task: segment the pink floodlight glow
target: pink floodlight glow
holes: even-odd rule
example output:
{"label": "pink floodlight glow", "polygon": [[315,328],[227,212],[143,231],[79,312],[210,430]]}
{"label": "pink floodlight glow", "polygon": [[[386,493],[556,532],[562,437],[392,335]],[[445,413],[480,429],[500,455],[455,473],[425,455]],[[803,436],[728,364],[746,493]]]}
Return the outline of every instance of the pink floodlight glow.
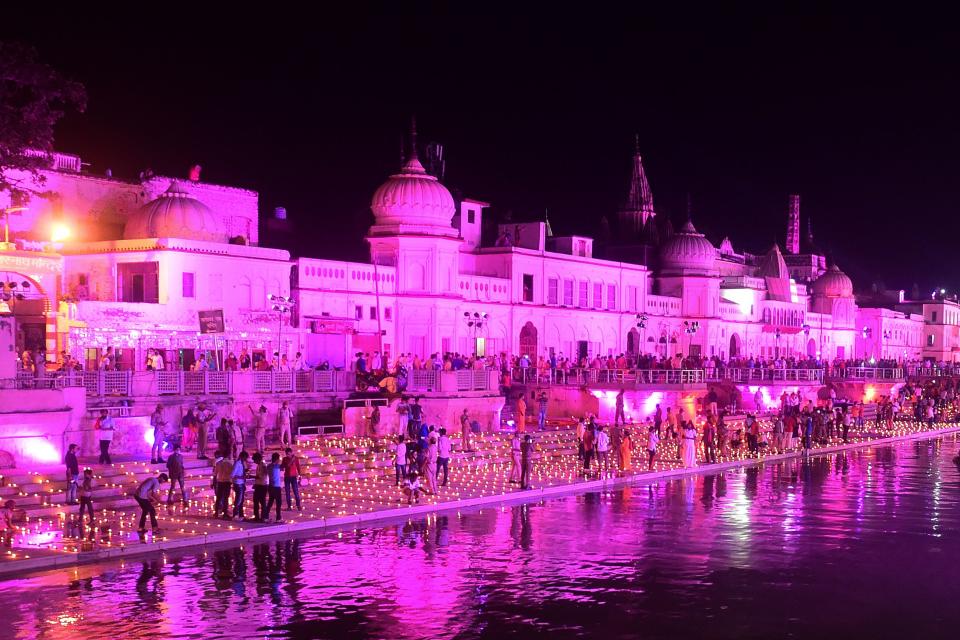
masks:
{"label": "pink floodlight glow", "polygon": [[53,464],[61,461],[60,454],[56,447],[44,437],[40,436],[26,438],[22,450],[24,457],[35,463],[44,464]]}

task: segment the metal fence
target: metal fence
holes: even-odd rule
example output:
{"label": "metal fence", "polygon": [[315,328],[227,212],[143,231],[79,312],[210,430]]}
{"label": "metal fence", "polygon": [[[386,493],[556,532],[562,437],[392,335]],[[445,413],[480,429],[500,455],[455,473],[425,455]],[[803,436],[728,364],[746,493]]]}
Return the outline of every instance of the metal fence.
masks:
{"label": "metal fence", "polygon": [[900,380],[904,379],[904,370],[900,368],[851,367],[840,368],[834,368],[827,377],[831,379],[842,380]]}

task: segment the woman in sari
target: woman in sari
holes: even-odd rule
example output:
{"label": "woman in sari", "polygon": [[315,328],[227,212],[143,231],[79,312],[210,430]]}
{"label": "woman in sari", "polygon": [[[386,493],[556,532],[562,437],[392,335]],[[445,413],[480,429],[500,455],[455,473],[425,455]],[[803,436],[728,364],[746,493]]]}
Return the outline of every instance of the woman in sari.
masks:
{"label": "woman in sari", "polygon": [[622,466],[622,471],[628,471],[632,470],[632,443],[629,431],[624,431],[622,435],[619,449],[620,453],[620,458]]}

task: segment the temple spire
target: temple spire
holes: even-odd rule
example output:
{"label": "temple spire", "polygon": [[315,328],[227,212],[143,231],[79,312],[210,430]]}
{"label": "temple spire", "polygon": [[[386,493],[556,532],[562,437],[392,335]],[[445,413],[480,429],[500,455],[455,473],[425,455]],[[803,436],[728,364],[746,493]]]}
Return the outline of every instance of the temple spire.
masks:
{"label": "temple spire", "polygon": [[[619,213],[620,231],[626,235],[636,238],[642,231],[647,221],[655,215],[652,193],[644,169],[639,147],[639,135],[635,135],[635,146],[630,186],[626,200]],[[626,236],[623,240],[629,240]]]}
{"label": "temple spire", "polygon": [[417,144],[417,140],[416,119],[415,115],[411,115],[410,133],[410,137],[411,151],[409,159],[418,159]]}

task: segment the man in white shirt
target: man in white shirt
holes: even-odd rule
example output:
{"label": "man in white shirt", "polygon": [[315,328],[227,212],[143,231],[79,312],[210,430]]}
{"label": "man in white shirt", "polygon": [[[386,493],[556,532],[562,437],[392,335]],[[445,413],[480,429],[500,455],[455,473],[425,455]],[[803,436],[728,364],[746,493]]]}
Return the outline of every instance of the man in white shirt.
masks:
{"label": "man in white shirt", "polygon": [[291,427],[292,419],[292,412],[285,400],[277,412],[277,424],[280,430],[280,435],[281,443],[285,446],[289,446],[293,444]]}
{"label": "man in white shirt", "polygon": [[141,513],[139,523],[139,533],[143,533],[146,531],[145,526],[147,515],[149,515],[154,534],[160,533],[156,516],[156,511],[153,505],[154,502],[159,502],[161,485],[169,480],[165,473],[161,473],[156,477],[149,477],[142,482],[135,491],[133,496],[141,509]]}
{"label": "man in white shirt", "polygon": [[437,474],[437,479],[439,479],[440,472],[442,469],[444,477],[441,486],[446,486],[448,478],[449,470],[448,465],[452,447],[451,440],[447,437],[445,428],[441,428],[439,431],[440,436],[438,441]]}
{"label": "man in white shirt", "polygon": [[401,481],[406,477],[406,461],[407,457],[406,450],[406,446],[403,435],[399,435],[396,440],[395,451],[395,463],[396,485],[400,487]]}
{"label": "man in white shirt", "polygon": [[610,460],[609,459],[610,437],[603,429],[604,428],[597,426],[596,445],[598,469],[602,467],[605,470],[609,469]]}
{"label": "man in white shirt", "polygon": [[375,351],[372,358],[370,367],[372,372],[378,372],[383,368],[382,363],[382,359],[380,355],[379,351]]}

